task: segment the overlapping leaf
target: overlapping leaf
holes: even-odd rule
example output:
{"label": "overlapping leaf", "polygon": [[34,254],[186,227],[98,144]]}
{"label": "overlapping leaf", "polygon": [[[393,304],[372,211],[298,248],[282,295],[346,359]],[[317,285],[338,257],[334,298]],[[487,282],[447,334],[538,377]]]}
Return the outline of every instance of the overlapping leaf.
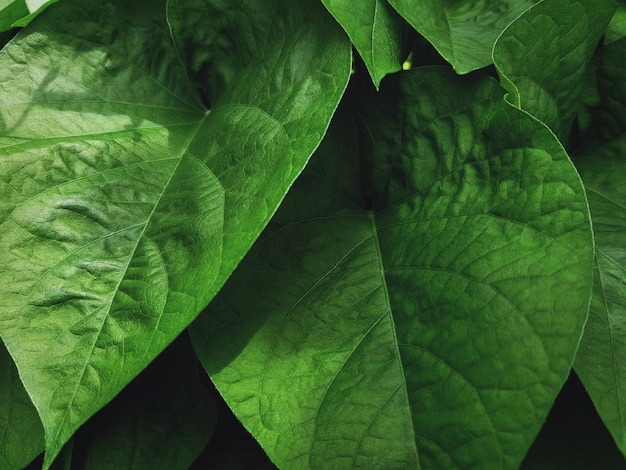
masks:
{"label": "overlapping leaf", "polygon": [[404,39],[406,32],[405,23],[386,0],[361,0],[355,9],[355,2],[348,0],[322,0],[327,9],[333,15],[346,31],[365,63],[376,87],[380,87],[380,82],[385,75],[401,70]]}
{"label": "overlapping leaf", "polygon": [[29,14],[28,8],[24,0],[0,0],[0,32],[2,32],[11,29],[13,23],[18,20]]}
{"label": "overlapping leaf", "polygon": [[[65,0],[47,10],[0,52],[0,253],[0,332],[43,422],[46,439],[46,467],[77,428],[107,402],[184,329],[213,296],[258,235],[319,142],[344,89],[350,70],[350,42],[316,1],[298,3],[309,6],[306,17],[284,0],[246,2],[245,16],[234,2],[209,1],[171,2],[172,17],[167,25],[165,2],[79,1]],[[207,61],[194,50],[215,50],[235,36],[239,40]],[[206,37],[191,37],[193,44],[185,43],[194,21],[201,21]],[[209,108],[199,88],[214,90]],[[212,24],[211,10],[220,11],[221,24]]]}
{"label": "overlapping leaf", "polygon": [[318,153],[292,189],[275,218],[231,279],[193,326],[193,338],[199,357],[230,406],[280,468],[517,468],[536,435],[570,369],[588,307],[593,253],[588,211],[580,180],[562,147],[546,127],[504,102],[496,82],[482,76],[459,78],[442,68],[418,69],[385,82],[379,96],[358,96],[357,102],[366,107],[362,117],[337,117]]}
{"label": "overlapping leaf", "polygon": [[586,187],[592,216],[597,250],[593,301],[575,366],[599,413],[621,451],[626,455],[626,405],[625,401],[626,385],[626,236],[626,188],[623,181],[626,176],[626,87],[624,81],[626,74],[626,39],[621,39],[603,48],[598,73],[599,88],[602,100],[595,112],[590,138],[579,154],[575,155],[574,160]]}
{"label": "overlapping leaf", "polygon": [[2,343],[0,343],[0,468],[7,470],[20,470],[43,451],[43,430],[37,413],[24,389],[12,360]]}
{"label": "overlapping leaf", "polygon": [[174,342],[116,398],[82,428],[74,439],[74,455],[72,460],[74,467],[86,470],[143,470],[147,469],[188,470],[212,436],[217,416],[217,410],[209,391],[199,383],[196,359],[187,337]]}
{"label": "overlapping leaf", "polygon": [[611,0],[556,0],[547,2],[541,2],[516,19],[499,37],[493,51],[494,62],[503,80],[503,84],[511,93],[511,102],[527,111],[550,127],[562,141],[566,142],[584,90],[584,79],[587,67],[600,40],[615,10],[615,2]]}
{"label": "overlapping leaf", "polygon": [[430,41],[439,52],[454,68],[458,73],[463,74],[492,64],[492,49],[499,35],[515,18],[535,4],[538,0],[478,0],[461,2],[452,0],[439,1],[427,0],[389,0],[390,4],[421,34]]}

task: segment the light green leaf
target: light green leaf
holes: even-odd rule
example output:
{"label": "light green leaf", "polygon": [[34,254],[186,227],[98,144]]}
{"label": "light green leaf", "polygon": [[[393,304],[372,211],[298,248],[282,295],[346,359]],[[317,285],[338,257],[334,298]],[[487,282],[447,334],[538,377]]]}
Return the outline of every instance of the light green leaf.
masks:
{"label": "light green leaf", "polygon": [[[224,252],[219,280],[220,287],[227,278],[271,217],[291,184],[298,175],[321,140],[347,84],[351,67],[351,50],[349,40],[335,25],[316,0],[305,0],[295,4],[288,0],[172,0],[168,3],[170,24],[174,25],[175,39],[193,78],[209,103],[213,103],[207,132],[194,141],[194,148],[213,156],[212,167],[226,189]],[[206,28],[207,21],[213,28]]]}
{"label": "light green leaf", "polygon": [[587,312],[591,290],[593,249],[587,206],[580,179],[558,141],[545,126],[504,102],[497,82],[479,75],[462,79],[443,68],[420,68],[385,81],[378,96],[356,96],[355,101],[369,106],[357,120],[337,116],[319,151],[286,198],[275,218],[217,297],[192,326],[192,338],[200,359],[229,405],[280,468],[457,468],[517,468],[535,437],[569,372]]}
{"label": "light green leaf", "polygon": [[626,38],[603,47],[598,71],[598,80],[601,103],[595,114],[589,140],[581,152],[573,157],[586,188],[591,211],[597,248],[594,293],[590,314],[575,364],[576,370],[592,399],[600,415],[622,452],[626,456],[626,404],[623,399],[626,389],[626,243],[624,235],[626,227],[626,188],[624,184],[626,173],[626,86],[623,79],[626,74]]}
{"label": "light green leaf", "polygon": [[[323,135],[349,78],[351,60],[349,40],[316,0],[303,18],[288,0],[246,2],[248,16],[231,15],[236,2],[171,2],[180,19],[167,22],[164,1],[62,1],[48,9],[0,52],[0,254],[0,332],[45,427],[47,466],[80,425],[107,403],[185,328],[214,295],[260,233]],[[203,85],[220,84],[208,110],[184,66],[185,59],[172,44],[170,26],[176,39],[200,20],[210,37],[198,39],[198,50],[207,50],[236,36],[241,41],[208,63],[198,56],[191,66],[226,74]],[[211,8],[228,20],[211,28]],[[265,22],[256,29],[250,25],[263,17]]]}
{"label": "light green leaf", "polygon": [[380,86],[381,79],[388,74],[401,70],[404,57],[402,57],[404,37],[406,33],[404,22],[386,0],[362,0],[357,3],[350,0],[321,0],[328,10],[344,28],[365,63],[376,88]]}
{"label": "light green leaf", "polygon": [[42,452],[44,446],[42,425],[36,411],[19,378],[14,363],[4,346],[0,341],[0,467],[4,470],[19,470],[23,468]]}
{"label": "light green leaf", "polygon": [[513,22],[498,39],[493,51],[494,62],[505,86],[511,93],[510,100],[513,104],[525,110],[549,126],[563,141],[567,139],[585,87],[584,81],[586,69],[615,9],[614,0],[554,0],[540,2]]}
{"label": "light green leaf", "polygon": [[453,67],[457,73],[462,74],[484,67],[492,63],[492,50],[498,35],[516,18],[539,0],[476,0],[466,1],[446,0],[442,1],[428,0],[389,0],[390,4],[422,35],[426,38]]}
{"label": "light green leaf", "polygon": [[200,384],[196,359],[187,338],[181,338],[171,345],[119,395],[81,429],[75,438],[73,462],[75,468],[86,470],[160,470],[188,470],[211,438],[216,423],[217,411],[210,392]]}

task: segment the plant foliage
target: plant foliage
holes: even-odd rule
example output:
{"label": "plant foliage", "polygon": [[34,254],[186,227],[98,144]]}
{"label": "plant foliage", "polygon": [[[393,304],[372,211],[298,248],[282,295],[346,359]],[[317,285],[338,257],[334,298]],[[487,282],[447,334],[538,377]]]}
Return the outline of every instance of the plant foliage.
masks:
{"label": "plant foliage", "polygon": [[[559,408],[553,405],[577,373],[607,431],[605,441],[618,450],[609,464],[626,467],[626,288],[625,225],[626,215],[626,25],[623,5],[611,0],[429,2],[418,0],[300,0],[175,0],[22,2],[0,1],[0,254],[0,468],[215,468],[348,469],[516,469],[544,460],[566,465],[546,449],[563,447],[565,438],[543,447],[544,433]],[[250,434],[228,434],[226,414],[232,413]]]}

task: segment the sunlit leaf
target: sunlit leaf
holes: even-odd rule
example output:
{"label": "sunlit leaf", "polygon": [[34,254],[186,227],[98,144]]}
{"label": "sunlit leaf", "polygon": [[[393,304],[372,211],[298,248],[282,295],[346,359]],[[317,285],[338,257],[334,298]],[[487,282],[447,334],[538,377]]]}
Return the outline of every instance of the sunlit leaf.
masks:
{"label": "sunlit leaf", "polygon": [[[185,328],[214,295],[259,234],[322,137],[348,80],[350,68],[350,41],[317,1],[299,2],[297,9],[285,0],[246,2],[247,16],[230,15],[237,2],[170,1],[171,17],[167,23],[165,1],[64,1],[50,7],[0,52],[0,254],[0,332],[45,427],[47,466],[80,425],[107,403]],[[197,20],[203,24],[203,38],[187,34]],[[228,56],[217,47],[236,35],[239,41],[228,46]],[[198,87],[214,90],[210,103]],[[218,51],[208,59],[195,51]],[[211,26],[212,12],[224,20]],[[199,78],[196,69],[215,71]],[[307,16],[300,16],[302,5],[309,5]]]}

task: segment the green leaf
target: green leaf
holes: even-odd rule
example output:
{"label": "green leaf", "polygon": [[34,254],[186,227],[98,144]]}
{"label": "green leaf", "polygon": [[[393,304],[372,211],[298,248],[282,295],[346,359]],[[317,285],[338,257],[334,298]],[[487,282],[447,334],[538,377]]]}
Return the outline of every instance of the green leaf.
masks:
{"label": "green leaf", "polygon": [[626,4],[622,2],[617,2],[617,8],[605,32],[604,44],[609,44],[619,40],[626,36]]}
{"label": "green leaf", "polygon": [[567,139],[585,87],[584,76],[594,52],[615,10],[614,0],[554,0],[541,2],[516,19],[499,37],[493,51],[494,62],[505,86],[511,93],[510,100],[513,104],[525,110],[549,126],[563,141]]}
{"label": "green leaf", "polygon": [[430,0],[389,0],[390,4],[421,34],[432,43],[439,52],[453,67],[457,73],[462,74],[484,67],[492,63],[492,49],[500,33],[519,15],[535,4],[538,0],[477,0],[460,2],[455,0],[436,1]]}
{"label": "green leaf", "polygon": [[206,375],[202,373],[206,380],[204,384],[210,391],[216,403],[218,418],[214,434],[211,440],[193,464],[189,470],[223,469],[277,470],[255,439],[250,434],[232,412]]}
{"label": "green leaf", "polygon": [[376,88],[379,88],[381,80],[388,74],[401,70],[404,57],[402,57],[405,32],[405,23],[386,0],[362,0],[357,4],[349,0],[321,0],[328,10],[342,26],[347,33],[365,63]]}
{"label": "green leaf", "polygon": [[626,225],[626,192],[623,180],[626,175],[626,87],[623,78],[626,74],[626,38],[603,47],[598,72],[598,80],[601,102],[595,114],[589,140],[574,160],[586,187],[593,223],[596,242],[596,263],[594,291],[589,318],[576,360],[575,368],[606,426],[611,433],[622,453],[626,456],[626,404],[623,399],[626,388],[626,335],[623,328],[626,323],[626,256],[624,236]]}
{"label": "green leaf", "polygon": [[317,154],[290,192],[268,228],[217,297],[192,326],[192,339],[201,361],[231,408],[280,468],[518,468],[568,375],[587,313],[591,288],[593,248],[587,207],[580,179],[558,141],[545,126],[504,102],[497,82],[479,75],[461,78],[442,68],[418,68],[385,81],[379,95],[354,98],[365,107],[363,117],[337,116]]}
{"label": "green leaf", "polygon": [[[107,403],[181,332],[209,302],[260,233],[324,134],[349,77],[351,61],[350,41],[315,0],[304,17],[285,0],[246,2],[248,17],[231,14],[236,2],[173,2],[172,10],[182,18],[167,21],[164,1],[62,1],[48,9],[0,52],[0,254],[0,332],[45,427],[47,466],[80,425]],[[201,52],[238,37],[236,47],[221,52],[208,63],[179,41],[198,20],[210,34],[195,44]],[[192,72],[194,67],[226,74],[204,84],[219,92],[205,108]],[[229,20],[211,27],[211,12]],[[252,20],[265,19],[259,30],[250,27]],[[184,54],[172,45],[170,26],[177,41]],[[188,51],[195,61],[185,67]]]}
{"label": "green leaf", "polygon": [[121,393],[82,428],[75,438],[73,462],[75,468],[87,470],[143,470],[147,469],[188,470],[212,436],[216,421],[216,408],[209,391],[200,384],[197,363],[187,338],[182,337],[171,345]]}
{"label": "green leaf", "polygon": [[14,27],[24,27],[28,25],[34,18],[38,16],[46,9],[50,6],[60,0],[47,0],[49,1],[41,0],[26,0],[26,4],[30,13],[16,21],[11,25]]}
{"label": "green leaf", "polygon": [[0,0],[0,32],[6,31],[12,28],[14,22],[29,14],[29,11],[24,1],[25,0]]}
{"label": "green leaf", "polygon": [[16,368],[4,345],[0,341],[0,468],[7,470],[19,470],[23,468],[42,452],[44,446],[42,425],[37,413],[18,376]]}
{"label": "green leaf", "polygon": [[226,189],[224,250],[219,280],[222,285],[272,216],[289,187],[298,175],[321,140],[347,84],[351,67],[351,49],[347,38],[314,0],[295,3],[288,0],[173,0],[168,3],[170,24],[174,26],[174,37],[197,87],[204,91],[206,100],[214,104],[211,110],[210,131],[193,144],[201,151],[212,155],[212,167]]}

